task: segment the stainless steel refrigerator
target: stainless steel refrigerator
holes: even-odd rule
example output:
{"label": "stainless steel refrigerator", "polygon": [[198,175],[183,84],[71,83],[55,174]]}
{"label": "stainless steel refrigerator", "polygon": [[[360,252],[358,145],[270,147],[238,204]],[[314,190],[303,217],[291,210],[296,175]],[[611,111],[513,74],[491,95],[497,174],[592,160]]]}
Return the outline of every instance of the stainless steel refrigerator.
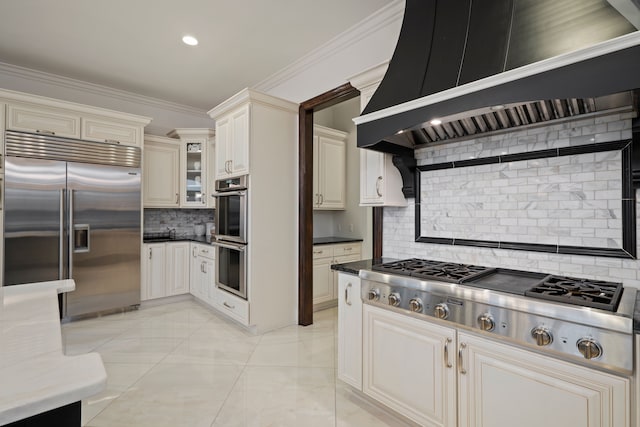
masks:
{"label": "stainless steel refrigerator", "polygon": [[133,306],[140,304],[140,248],[141,244],[140,149],[129,147],[17,132],[7,131],[5,137],[4,264],[4,285],[11,285],[68,278],[74,278],[76,285],[75,291],[64,294],[62,302],[62,317],[69,318]]}

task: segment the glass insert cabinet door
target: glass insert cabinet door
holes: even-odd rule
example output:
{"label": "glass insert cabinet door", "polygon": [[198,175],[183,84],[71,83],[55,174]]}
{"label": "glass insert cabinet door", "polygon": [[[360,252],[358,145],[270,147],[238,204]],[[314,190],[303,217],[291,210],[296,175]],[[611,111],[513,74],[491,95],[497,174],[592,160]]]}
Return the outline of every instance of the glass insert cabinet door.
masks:
{"label": "glass insert cabinet door", "polygon": [[186,175],[184,198],[183,202],[191,205],[202,206],[206,204],[205,173],[204,174],[205,164],[205,158],[204,154],[205,148],[205,144],[198,142],[188,142],[186,145],[186,167],[185,171]]}

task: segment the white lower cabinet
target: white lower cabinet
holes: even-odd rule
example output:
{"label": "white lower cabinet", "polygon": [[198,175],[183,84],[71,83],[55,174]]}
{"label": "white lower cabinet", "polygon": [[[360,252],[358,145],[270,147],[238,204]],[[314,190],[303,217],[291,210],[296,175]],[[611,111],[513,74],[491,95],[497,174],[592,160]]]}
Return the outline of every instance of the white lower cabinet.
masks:
{"label": "white lower cabinet", "polygon": [[189,291],[189,242],[171,242],[163,243],[143,244],[142,261],[141,301],[188,293]]}
{"label": "white lower cabinet", "polygon": [[357,261],[361,259],[362,244],[358,242],[350,243],[313,245],[313,304],[318,305],[331,302],[335,303],[336,298],[338,298],[338,279],[337,272],[331,269],[331,265]]}
{"label": "white lower cabinet", "polygon": [[340,272],[338,278],[338,378],[357,389],[362,391],[362,310],[363,304],[360,296],[361,286],[360,278],[355,275]]}
{"label": "white lower cabinet", "polygon": [[201,300],[211,305],[215,304],[215,250],[212,246],[196,243],[191,243],[190,260],[190,283],[189,290],[192,295]]}
{"label": "white lower cabinet", "polygon": [[629,379],[563,361],[478,335],[366,304],[363,308],[363,392],[399,413],[423,426],[478,427],[631,427],[631,392]]}
{"label": "white lower cabinet", "polygon": [[627,427],[631,424],[629,407],[630,397],[629,380],[492,341],[466,333],[459,333],[458,340],[461,347],[461,362],[459,380],[459,408],[460,426],[478,427],[482,426],[557,427]]}
{"label": "white lower cabinet", "polygon": [[363,392],[417,423],[427,426],[456,426],[456,364],[453,349],[453,343],[455,339],[455,329],[434,324],[369,305],[364,305],[363,312]]}
{"label": "white lower cabinet", "polygon": [[250,322],[249,313],[249,302],[225,291],[216,288],[216,308],[223,312],[223,313],[237,321],[243,325],[249,326]]}

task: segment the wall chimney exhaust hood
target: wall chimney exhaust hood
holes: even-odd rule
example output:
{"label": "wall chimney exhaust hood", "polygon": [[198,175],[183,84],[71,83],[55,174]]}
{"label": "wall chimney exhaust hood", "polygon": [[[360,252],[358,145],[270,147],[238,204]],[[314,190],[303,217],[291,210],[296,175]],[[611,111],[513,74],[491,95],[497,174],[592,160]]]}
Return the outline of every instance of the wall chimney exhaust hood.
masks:
{"label": "wall chimney exhaust hood", "polygon": [[[433,143],[442,143],[488,132],[496,132],[522,126],[536,126],[552,121],[613,111],[630,111],[638,105],[633,92],[640,87],[640,34],[634,26],[640,24],[640,11],[633,0],[579,0],[406,0],[404,20],[396,48],[384,78],[361,116],[356,118],[358,146],[386,152],[412,159],[414,149]],[[625,11],[624,16],[617,9]]]}

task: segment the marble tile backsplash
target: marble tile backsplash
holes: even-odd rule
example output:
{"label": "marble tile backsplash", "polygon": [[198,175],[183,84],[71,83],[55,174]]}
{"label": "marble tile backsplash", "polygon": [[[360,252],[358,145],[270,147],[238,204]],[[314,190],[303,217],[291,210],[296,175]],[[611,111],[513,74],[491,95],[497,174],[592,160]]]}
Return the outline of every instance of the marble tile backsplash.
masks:
{"label": "marble tile backsplash", "polygon": [[421,172],[421,235],[429,237],[590,247],[622,248],[622,154],[620,150],[474,166],[452,168]]}
{"label": "marble tile backsplash", "polygon": [[[500,267],[623,282],[625,286],[640,287],[640,261],[616,258],[559,254],[463,246],[455,246],[415,242],[415,200],[410,198],[408,207],[385,207],[383,222],[383,253],[385,257],[402,258],[415,257],[496,267]],[[549,204],[544,206],[556,212],[555,202],[564,206],[563,213],[552,220],[541,218],[528,218],[522,222],[526,206],[522,205],[507,210],[499,201],[490,207],[487,221],[494,221],[507,234],[520,228],[512,237],[526,233],[528,238],[534,236],[542,242],[548,239],[557,239],[561,234],[564,239],[579,238],[585,244],[597,236],[608,240],[603,246],[619,246],[618,222],[596,217],[590,220],[581,219],[579,226],[574,220],[581,211],[570,203],[581,200],[583,194],[597,204],[597,197],[609,198],[613,193],[595,195],[597,191],[619,192],[619,159],[608,158],[607,154],[569,156],[582,171],[573,171],[569,180],[570,188],[550,185],[520,189],[532,197]],[[631,139],[631,123],[635,113],[623,113],[572,121],[545,127],[522,130],[420,149],[415,152],[418,165],[434,164],[453,161],[626,139]],[[472,227],[466,227],[454,218],[456,238],[477,239],[485,229],[479,228],[475,219]],[[503,180],[495,180],[496,188],[492,180],[484,180],[483,185],[490,194],[502,188]],[[560,170],[549,169],[548,181],[566,180]],[[547,166],[528,165],[521,170],[537,174]],[[636,219],[637,235],[640,236],[640,205],[636,196]],[[441,186],[435,185],[432,191],[444,191],[439,199],[446,200],[451,195]],[[422,225],[443,229],[431,219],[431,223]],[[466,176],[468,183],[477,180],[478,176]],[[589,180],[582,180],[581,173],[589,174]],[[479,166],[465,169],[478,171]],[[492,173],[501,171],[483,171],[482,173]],[[566,161],[562,157],[554,161]],[[567,226],[561,231],[560,224]],[[441,206],[433,209],[447,209]],[[592,241],[599,244],[605,241]]]}
{"label": "marble tile backsplash", "polygon": [[176,236],[190,235],[194,234],[193,226],[199,224],[204,224],[208,222],[214,222],[215,209],[150,209],[144,209],[144,232],[154,232],[163,231],[169,228],[176,229]]}

